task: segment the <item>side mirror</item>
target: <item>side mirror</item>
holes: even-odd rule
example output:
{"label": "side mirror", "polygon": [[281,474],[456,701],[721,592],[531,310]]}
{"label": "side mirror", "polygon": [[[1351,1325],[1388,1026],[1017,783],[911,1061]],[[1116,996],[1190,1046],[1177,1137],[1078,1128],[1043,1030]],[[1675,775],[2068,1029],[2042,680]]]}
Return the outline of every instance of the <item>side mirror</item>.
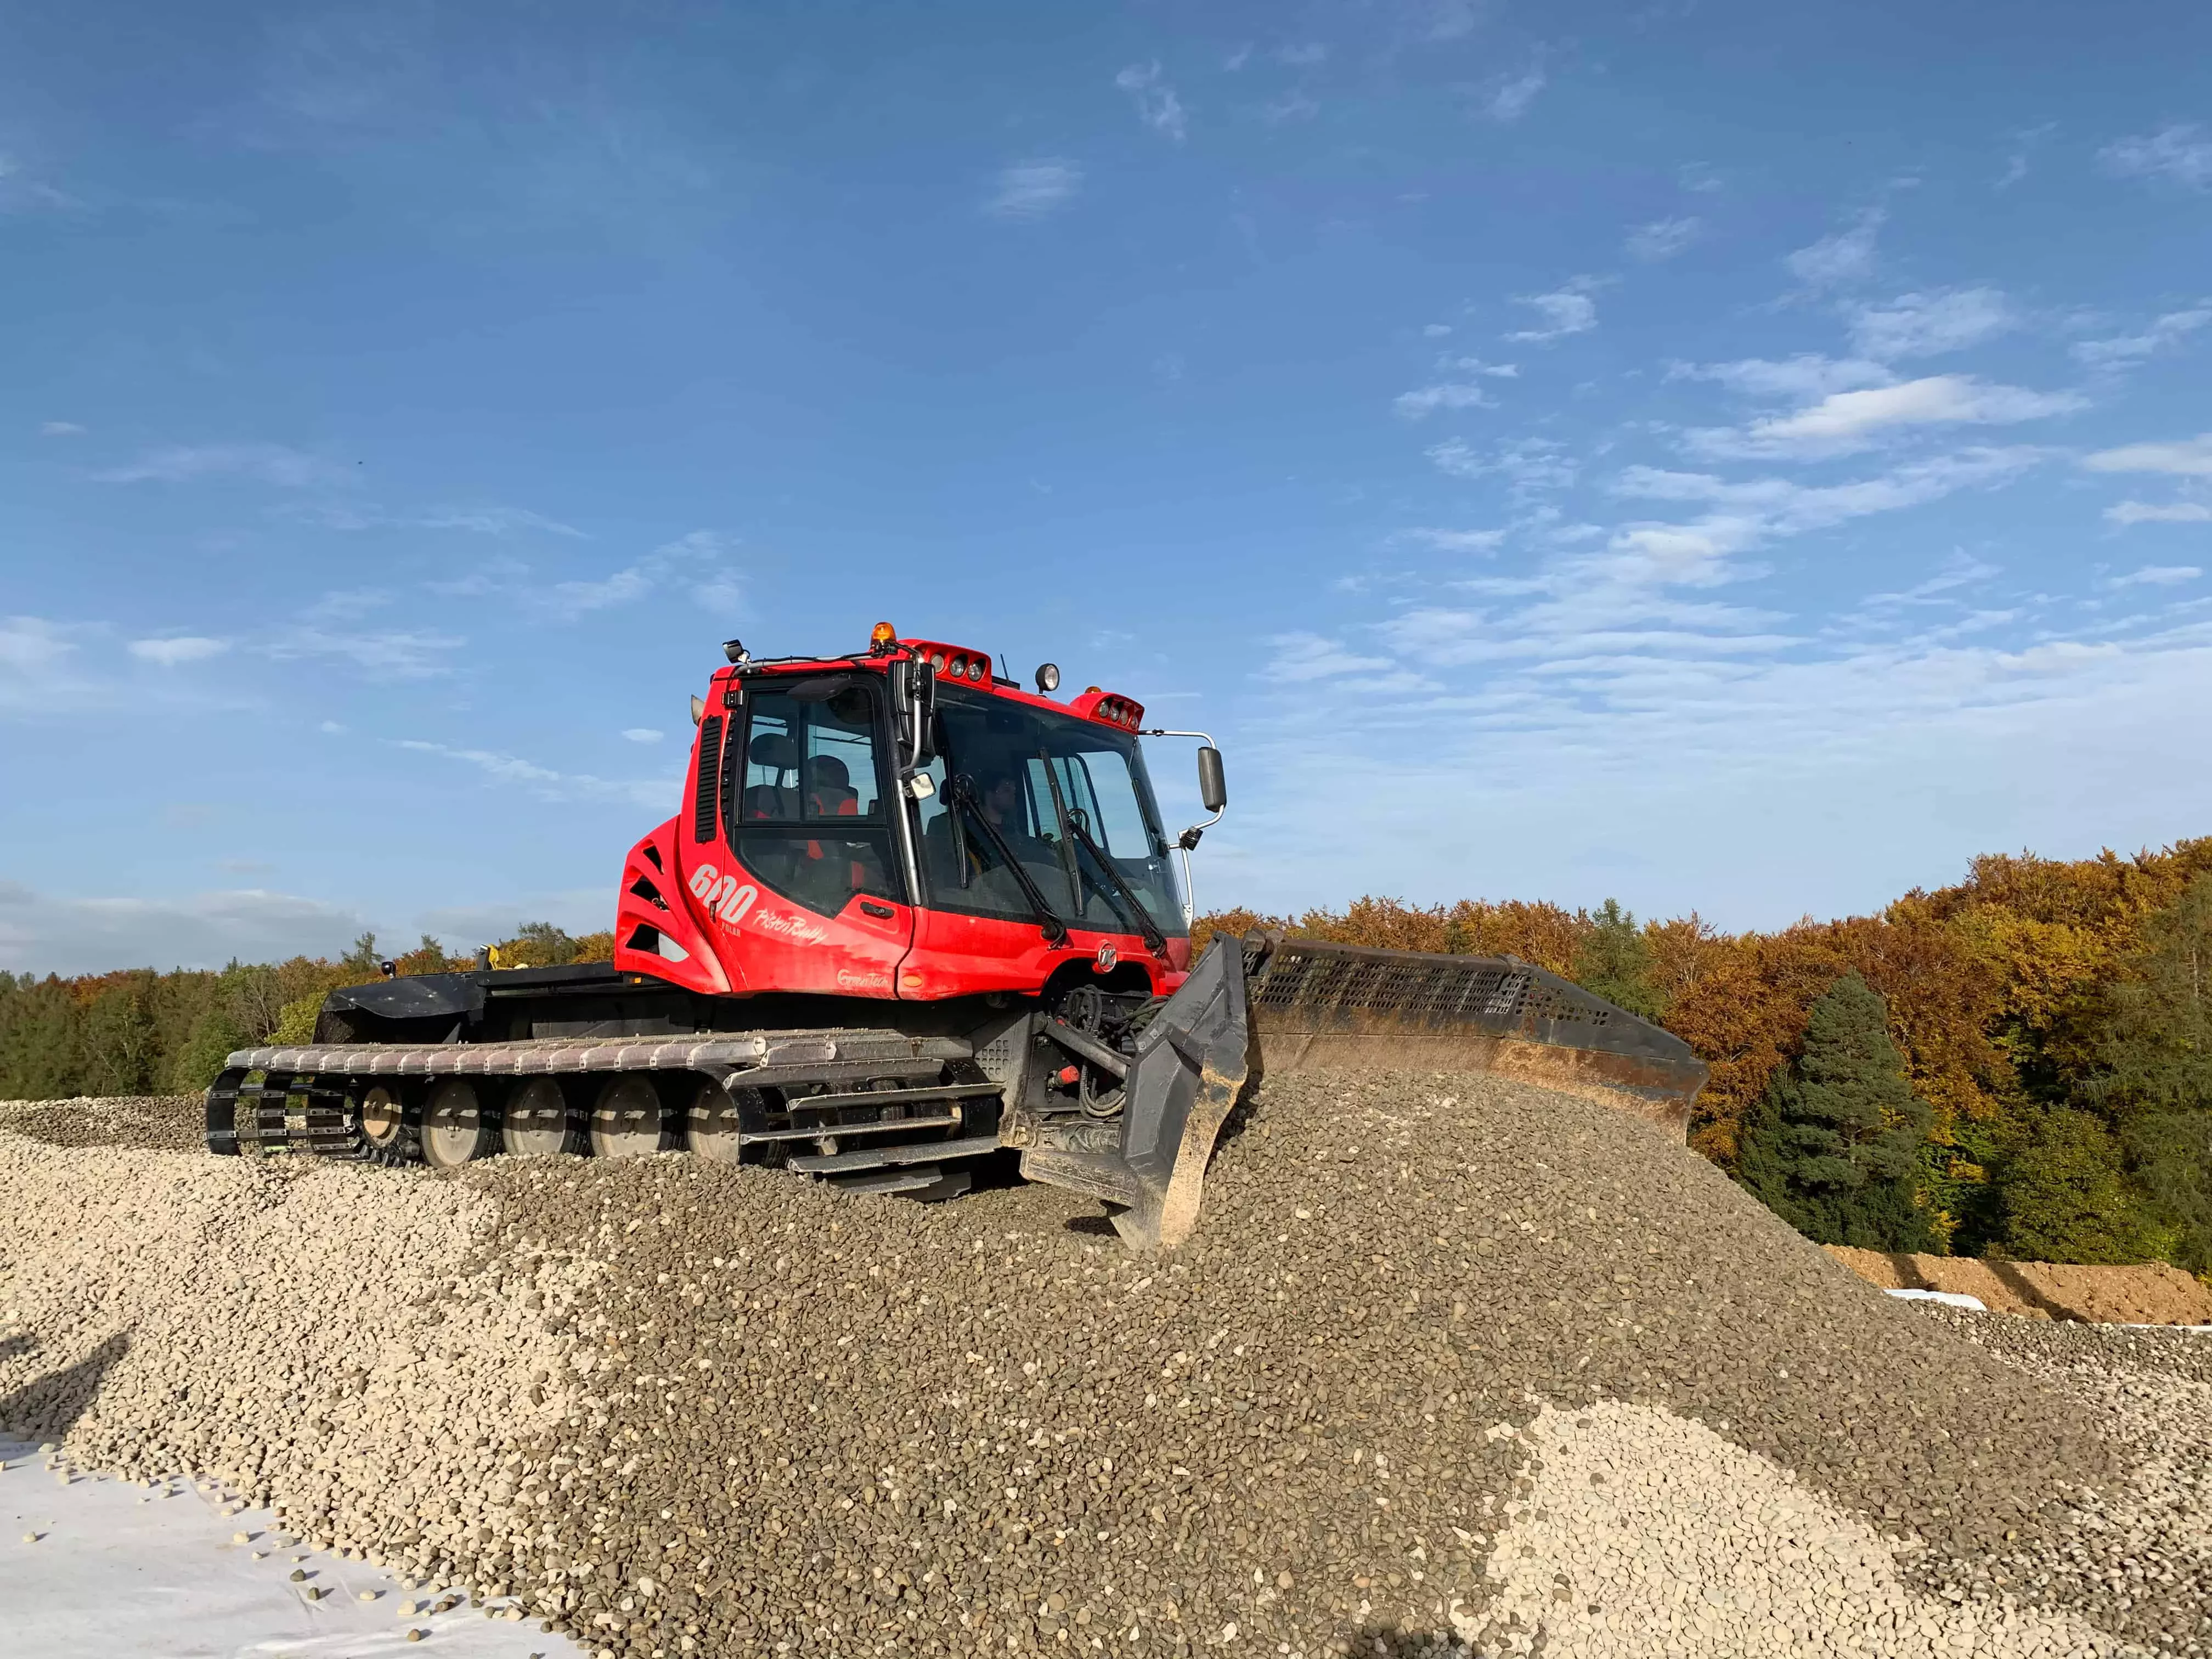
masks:
{"label": "side mirror", "polygon": [[908,657],[894,659],[888,666],[888,678],[902,769],[921,767],[932,758],[936,682],[935,673],[926,660]]}
{"label": "side mirror", "polygon": [[1210,745],[1203,745],[1197,751],[1199,782],[1202,803],[1208,812],[1218,814],[1225,809],[1227,799],[1222,754],[1218,750]]}

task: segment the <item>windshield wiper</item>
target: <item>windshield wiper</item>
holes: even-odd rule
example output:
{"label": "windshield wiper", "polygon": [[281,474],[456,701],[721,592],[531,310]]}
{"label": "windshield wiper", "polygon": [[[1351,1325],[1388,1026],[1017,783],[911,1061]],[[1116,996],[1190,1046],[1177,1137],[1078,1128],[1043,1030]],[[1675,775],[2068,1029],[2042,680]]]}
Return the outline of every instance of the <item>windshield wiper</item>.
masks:
{"label": "windshield wiper", "polygon": [[1067,927],[1049,905],[1043,894],[1024,867],[1000,832],[982,809],[972,779],[963,774],[949,779],[945,792],[957,812],[965,810],[1009,871],[1033,910],[1046,940],[1056,945],[1066,942]]}
{"label": "windshield wiper", "polygon": [[1063,793],[1048,750],[1040,750],[1037,758],[1042,768],[1054,810],[1060,833],[1056,851],[1068,883],[1073,915],[1080,921],[1084,911],[1082,886],[1070,832],[1070,820]]}
{"label": "windshield wiper", "polygon": [[1104,850],[1091,836],[1079,811],[1065,819],[1081,848],[1090,854],[1094,864],[1110,884],[1110,890],[1102,890],[1102,895],[1124,923],[1133,922],[1148,949],[1157,952],[1164,948],[1165,938]]}

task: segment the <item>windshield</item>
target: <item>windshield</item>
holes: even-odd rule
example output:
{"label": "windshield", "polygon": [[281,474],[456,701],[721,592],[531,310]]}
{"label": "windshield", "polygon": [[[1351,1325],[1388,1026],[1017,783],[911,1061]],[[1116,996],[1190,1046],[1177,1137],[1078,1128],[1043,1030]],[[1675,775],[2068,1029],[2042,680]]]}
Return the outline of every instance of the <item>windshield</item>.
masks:
{"label": "windshield", "polygon": [[[1034,908],[1000,850],[1011,854],[1054,912],[1070,926],[1109,933],[1142,933],[1132,900],[1162,933],[1181,937],[1186,930],[1137,738],[1085,720],[947,687],[939,693],[936,757],[929,766],[937,792],[918,802],[924,872],[933,908],[1027,919]],[[952,799],[964,791],[970,804],[956,811]]]}

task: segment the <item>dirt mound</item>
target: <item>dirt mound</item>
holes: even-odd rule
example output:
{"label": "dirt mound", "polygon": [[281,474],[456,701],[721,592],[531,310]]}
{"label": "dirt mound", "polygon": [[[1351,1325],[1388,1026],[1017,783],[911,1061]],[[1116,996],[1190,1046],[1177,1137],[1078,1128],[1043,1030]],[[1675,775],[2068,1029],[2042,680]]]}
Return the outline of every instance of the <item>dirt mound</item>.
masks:
{"label": "dirt mound", "polygon": [[2196,1325],[2212,1324],[2212,1290],[2179,1268],[2162,1263],[2127,1266],[2094,1266],[2020,1262],[1877,1252],[1840,1246],[1824,1246],[1827,1252],[1870,1284],[1883,1289],[1926,1289],[1976,1296],[1992,1312],[2094,1323]]}
{"label": "dirt mound", "polygon": [[[1691,1577],[1737,1559],[1758,1564],[1675,1625],[1685,1653],[1734,1654],[1747,1620],[1803,1652],[1843,1652],[1866,1620],[1910,1615],[1942,1634],[1967,1629],[1941,1591],[1954,1579],[1985,1651],[2096,1651],[2096,1629],[2179,1644],[2199,1614],[2179,1588],[2120,1594],[2094,1571],[2038,1586],[1972,1580],[1973,1565],[2043,1541],[2098,1564],[2102,1543],[2068,1533],[2069,1499],[2123,1486],[2124,1461],[2075,1406],[1911,1307],[1879,1296],[1650,1125],[1572,1098],[1483,1079],[1283,1079],[1218,1155],[1198,1237],[1169,1258],[1135,1259],[1069,1194],[1028,1187],[927,1208],[689,1160],[495,1160],[453,1178],[351,1166],[289,1167],[0,1141],[0,1409],[86,1458],[143,1470],[182,1463],[270,1492],[296,1525],[412,1571],[518,1593],[545,1620],[623,1659],[802,1650],[1187,1651],[1200,1645],[1315,1656],[1449,1639],[1497,1651],[1641,1652],[1606,1619],[1638,1617],[1651,1480],[1710,1495],[1754,1470],[1773,1504],[1696,1506],[1668,1537]],[[1559,1480],[1611,1471],[1621,1502],[1561,1535]],[[1859,1595],[1869,1549],[1888,1576]]]}

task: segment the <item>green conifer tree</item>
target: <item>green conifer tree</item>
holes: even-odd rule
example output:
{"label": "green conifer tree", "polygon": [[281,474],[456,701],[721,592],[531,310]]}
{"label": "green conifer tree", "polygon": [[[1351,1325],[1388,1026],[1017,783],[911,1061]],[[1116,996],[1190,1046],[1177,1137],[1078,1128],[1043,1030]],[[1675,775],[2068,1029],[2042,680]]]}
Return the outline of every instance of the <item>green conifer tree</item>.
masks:
{"label": "green conifer tree", "polygon": [[1854,971],[1840,980],[1812,1006],[1802,1055],[1777,1076],[1759,1110],[1747,1116],[1740,1145],[1738,1178],[1779,1215],[1814,1241],[1888,1251],[1922,1250],[1935,1243],[1929,1217],[1915,1200],[1914,1174],[1932,1113],[1913,1093],[1899,1054],[1887,1033],[1884,1000]]}
{"label": "green conifer tree", "polygon": [[2195,1273],[2212,1271],[2212,873],[2197,877],[2176,902],[2144,921],[2142,947],[2127,963],[2124,975],[2107,989],[2095,1048],[2099,1069],[2082,1092],[2110,1114],[2126,1164],[2128,1182],[2152,1227],[2170,1235],[2172,1258]]}
{"label": "green conifer tree", "polygon": [[1583,988],[1642,1018],[1656,1021],[1663,1012],[1661,1000],[1651,981],[1651,952],[1633,913],[1625,910],[1616,898],[1608,898],[1589,918],[1590,927],[1577,951],[1571,977]]}

